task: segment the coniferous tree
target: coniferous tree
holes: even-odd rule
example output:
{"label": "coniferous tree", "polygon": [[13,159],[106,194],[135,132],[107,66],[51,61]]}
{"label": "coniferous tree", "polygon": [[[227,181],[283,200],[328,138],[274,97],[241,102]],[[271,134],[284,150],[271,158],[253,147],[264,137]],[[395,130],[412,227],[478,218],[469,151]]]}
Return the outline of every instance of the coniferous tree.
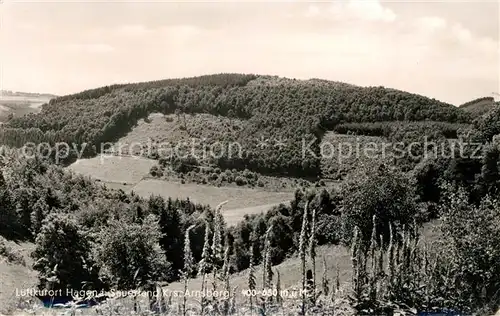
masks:
{"label": "coniferous tree", "polygon": [[13,237],[17,238],[21,237],[16,234],[16,230],[18,229],[17,218],[15,214],[10,192],[8,188],[5,180],[3,174],[3,168],[0,168],[0,235],[3,235],[7,237]]}

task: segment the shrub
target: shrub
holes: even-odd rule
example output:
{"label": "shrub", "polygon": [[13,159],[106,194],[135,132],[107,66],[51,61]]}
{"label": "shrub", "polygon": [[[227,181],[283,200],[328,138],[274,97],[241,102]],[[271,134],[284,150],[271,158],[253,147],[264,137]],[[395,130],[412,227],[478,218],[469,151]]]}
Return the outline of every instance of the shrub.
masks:
{"label": "shrub", "polygon": [[388,240],[389,224],[391,223],[397,227],[401,227],[405,225],[409,226],[413,224],[414,220],[418,214],[418,210],[414,188],[405,174],[385,168],[381,168],[364,178],[357,179],[347,185],[343,193],[345,197],[343,201],[344,212],[342,214],[344,241],[350,242],[353,229],[356,225],[359,229],[365,243],[369,241],[373,226],[372,219],[374,215],[377,217],[377,231],[384,236],[384,240]]}
{"label": "shrub", "polygon": [[154,215],[149,215],[144,220],[142,224],[136,223],[126,223],[114,220],[109,223],[109,227],[105,229],[99,234],[96,255],[100,264],[103,268],[102,273],[116,288],[126,290],[131,289],[135,289],[141,286],[145,286],[149,281],[155,281],[168,280],[170,276],[170,265],[159,243],[161,235],[157,219]]}
{"label": "shrub", "polygon": [[317,236],[318,244],[338,244],[341,240],[342,234],[341,229],[342,231],[342,226],[341,217],[336,215],[325,214],[321,214],[318,218],[317,231]]}
{"label": "shrub", "polygon": [[246,168],[243,172],[243,177],[244,177],[250,180],[251,179],[253,179],[254,175],[253,177],[253,172],[252,172],[247,169]]}
{"label": "shrub", "polygon": [[50,288],[56,290],[63,290],[68,288],[79,290],[83,287],[82,281],[92,284],[95,289],[100,288],[97,272],[93,263],[90,250],[92,249],[89,239],[80,229],[76,222],[69,215],[52,213],[46,218],[39,234],[36,239],[36,247],[32,254],[35,261],[33,268],[39,272],[39,286],[41,289]]}
{"label": "shrub", "polygon": [[[450,284],[454,284],[450,290],[455,300],[455,304],[459,306],[465,302],[474,311],[485,307],[489,302],[498,305],[492,298],[498,297],[498,293],[500,281],[500,233],[500,205],[498,200],[487,197],[477,206],[469,204],[466,191],[461,189],[448,193],[450,197],[444,206],[441,229],[443,235],[442,252],[446,251],[450,270],[454,272]],[[491,314],[497,310],[485,310],[483,314]],[[489,306],[494,309],[499,306]]]}
{"label": "shrub", "polygon": [[240,176],[237,176],[235,179],[235,183],[239,186],[243,186],[243,185],[247,184],[247,180],[244,178]]}
{"label": "shrub", "polygon": [[150,170],[150,174],[154,177],[158,177],[159,175],[159,170],[158,166],[154,165],[156,166],[152,166]]}
{"label": "shrub", "polygon": [[172,167],[174,171],[181,173],[186,173],[190,171],[194,171],[198,169],[199,164],[196,158],[192,156],[186,156],[188,157],[177,158],[173,159],[172,163]]}

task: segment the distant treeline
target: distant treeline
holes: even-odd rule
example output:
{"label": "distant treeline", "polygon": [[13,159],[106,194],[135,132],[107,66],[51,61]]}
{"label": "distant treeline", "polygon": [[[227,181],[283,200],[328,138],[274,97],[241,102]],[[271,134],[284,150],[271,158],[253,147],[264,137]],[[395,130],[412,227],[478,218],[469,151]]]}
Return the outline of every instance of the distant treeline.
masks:
{"label": "distant treeline", "polygon": [[357,135],[390,137],[399,130],[404,129],[408,130],[411,129],[420,129],[424,135],[426,131],[438,131],[446,138],[458,138],[458,132],[469,127],[469,124],[454,123],[429,121],[411,122],[405,122],[399,121],[397,122],[386,122],[364,123],[346,123],[340,124],[334,127],[334,131],[338,133],[345,134],[351,133]]}

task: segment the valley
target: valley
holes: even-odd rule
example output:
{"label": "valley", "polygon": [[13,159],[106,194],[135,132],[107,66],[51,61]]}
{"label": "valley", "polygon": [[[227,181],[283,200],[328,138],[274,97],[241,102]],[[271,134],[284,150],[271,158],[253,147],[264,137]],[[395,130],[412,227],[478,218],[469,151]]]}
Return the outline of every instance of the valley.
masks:
{"label": "valley", "polygon": [[41,95],[21,93],[9,93],[3,90],[0,94],[0,123],[6,121],[10,115],[18,117],[32,113],[40,113],[42,105],[49,102],[51,98],[56,97],[51,95]]}
{"label": "valley", "polygon": [[[262,75],[219,74],[103,87],[51,99],[37,114],[11,117],[0,128],[0,141],[14,151],[3,154],[0,177],[0,234],[5,237],[4,258],[16,258],[17,251],[33,256],[24,265],[11,261],[0,263],[0,274],[7,276],[5,286],[11,289],[0,293],[0,299],[21,310],[11,288],[35,283],[44,288],[82,288],[82,281],[94,288],[137,289],[161,284],[166,291],[200,290],[203,274],[209,285],[230,291],[232,301],[189,302],[194,313],[204,308],[247,308],[248,299],[240,291],[264,288],[305,288],[301,281],[315,277],[315,297],[287,301],[284,309],[260,296],[253,302],[262,309],[298,311],[300,304],[314,312],[345,308],[345,313],[382,313],[388,310],[423,310],[429,306],[475,309],[484,302],[466,290],[479,286],[473,277],[461,285],[460,298],[455,297],[454,282],[441,282],[446,278],[464,280],[459,272],[475,264],[489,267],[488,278],[481,279],[486,295],[494,296],[499,265],[490,261],[500,250],[485,238],[500,239],[497,226],[488,224],[500,220],[496,198],[500,182],[499,149],[491,141],[500,131],[500,110],[480,105],[480,115],[425,96],[383,87],[364,87],[323,80],[295,80]],[[481,142],[481,159],[427,156],[428,139],[436,146],[460,141]],[[133,311],[130,299],[119,301],[110,300],[98,308],[110,308],[110,314]],[[27,142],[48,144],[50,156],[43,150],[30,158],[19,154]],[[469,256],[470,244],[456,243],[458,235],[474,240],[479,256]],[[174,314],[186,306],[182,299],[168,304]],[[54,145],[59,142],[71,144],[69,152]],[[215,147],[238,151],[216,152]],[[464,299],[471,303],[464,308],[460,304]],[[446,307],[440,297],[450,298]],[[228,201],[221,209],[216,208],[222,201]]]}

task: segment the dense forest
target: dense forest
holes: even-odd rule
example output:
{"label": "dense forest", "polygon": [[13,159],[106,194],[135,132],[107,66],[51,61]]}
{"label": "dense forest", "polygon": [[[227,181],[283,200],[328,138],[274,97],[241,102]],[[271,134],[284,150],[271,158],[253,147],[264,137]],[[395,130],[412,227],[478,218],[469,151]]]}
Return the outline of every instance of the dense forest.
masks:
{"label": "dense forest", "polygon": [[[468,123],[470,119],[468,114],[450,105],[418,95],[381,87],[359,87],[340,83],[317,80],[302,81],[252,75],[222,74],[192,78],[110,86],[86,91],[76,94],[56,98],[44,105],[41,113],[13,119],[0,129],[0,141],[11,146],[19,147],[28,142],[47,142],[53,144],[60,142],[74,144],[77,151],[83,150],[85,157],[93,156],[100,152],[101,144],[114,141],[128,132],[138,120],[153,112],[170,113],[207,113],[243,119],[246,123],[236,139],[227,139],[221,134],[219,141],[238,141],[243,147],[243,156],[233,157],[224,156],[214,162],[221,168],[247,169],[261,173],[313,177],[320,175],[318,147],[324,133],[342,123],[398,121],[434,121],[454,123]],[[262,148],[260,140],[271,138],[286,140],[288,145],[280,150],[273,147]],[[304,143],[309,144],[312,154],[304,156],[302,152]]]}

